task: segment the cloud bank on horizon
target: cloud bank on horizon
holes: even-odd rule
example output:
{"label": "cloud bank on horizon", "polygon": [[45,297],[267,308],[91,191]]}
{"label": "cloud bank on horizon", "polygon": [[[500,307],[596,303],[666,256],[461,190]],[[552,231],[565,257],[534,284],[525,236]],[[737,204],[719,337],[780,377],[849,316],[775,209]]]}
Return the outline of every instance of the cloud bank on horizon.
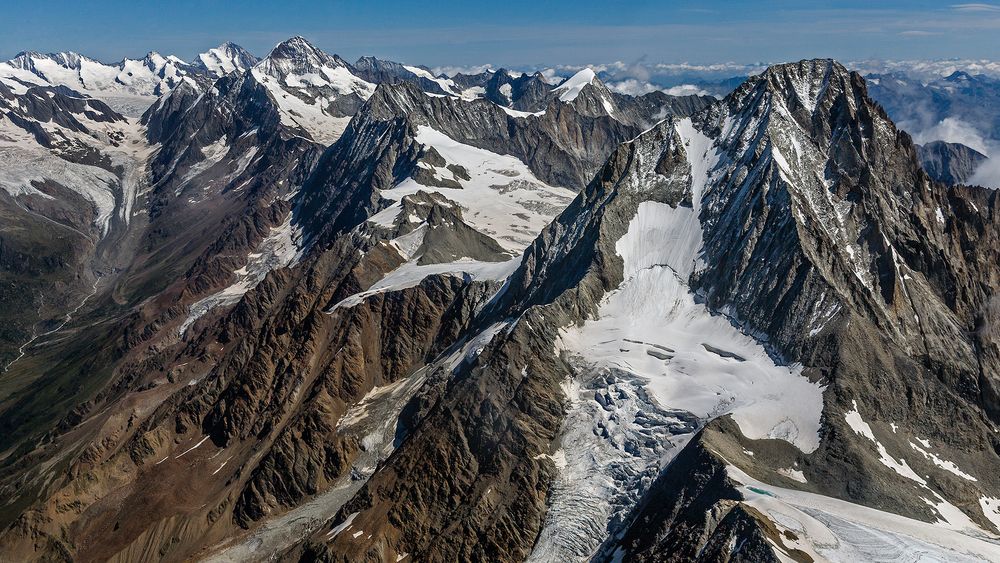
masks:
{"label": "cloud bank on horizon", "polygon": [[5,16],[20,23],[0,36],[0,58],[8,58],[22,50],[54,51],[79,50],[108,61],[157,49],[187,58],[229,39],[260,55],[282,39],[295,34],[306,35],[320,48],[352,59],[364,54],[435,65],[472,65],[495,60],[507,65],[580,64],[603,60],[690,61],[701,65],[718,61],[773,62],[828,56],[841,60],[977,58],[1000,59],[1000,44],[994,39],[1000,28],[1000,3],[956,3],[892,0],[877,3],[847,0],[834,3],[817,0],[778,1],[765,3],[737,0],[651,2],[644,0],[553,0],[549,2],[518,0],[474,6],[455,0],[416,4],[399,0],[380,0],[364,3],[329,2],[322,0],[246,0],[238,4],[192,0],[174,0],[166,13],[160,4],[109,0],[77,7],[58,0],[38,0],[5,7]]}

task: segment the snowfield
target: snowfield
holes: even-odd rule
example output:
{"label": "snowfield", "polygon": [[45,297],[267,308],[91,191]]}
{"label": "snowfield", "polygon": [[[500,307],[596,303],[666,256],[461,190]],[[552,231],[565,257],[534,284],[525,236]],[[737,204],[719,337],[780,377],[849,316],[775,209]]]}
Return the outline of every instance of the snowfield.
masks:
{"label": "snowfield", "polygon": [[198,60],[208,71],[216,76],[223,76],[235,72],[242,72],[248,69],[245,63],[253,62],[243,60],[240,56],[239,47],[230,43],[226,43],[198,55]]}
{"label": "snowfield", "polygon": [[[421,166],[431,171],[439,178],[459,182],[461,189],[422,185],[410,177],[391,189],[382,191],[381,196],[396,202],[368,219],[370,223],[390,228],[402,211],[402,198],[421,192],[441,194],[461,207],[464,222],[497,242],[512,257],[498,262],[485,262],[464,257],[452,262],[420,265],[412,254],[422,243],[427,226],[425,221],[408,233],[389,242],[407,262],[387,274],[367,290],[344,299],[326,311],[358,305],[366,296],[417,286],[426,276],[448,274],[465,276],[475,280],[501,280],[510,276],[520,264],[523,251],[541,231],[576,195],[568,189],[549,186],[537,178],[523,162],[512,156],[498,154],[458,142],[428,126],[419,126],[416,138],[418,142],[437,151],[446,162],[444,166],[432,166],[422,161]],[[463,167],[468,174],[468,179],[454,173],[448,165]]]}
{"label": "snowfield", "polygon": [[339,97],[355,95],[365,101],[374,93],[375,85],[356,76],[343,66],[330,66],[330,59],[321,60],[319,53],[315,51],[307,55],[314,66],[310,71],[300,71],[292,62],[281,59],[275,61],[264,59],[251,70],[252,77],[267,89],[278,107],[283,124],[305,130],[313,140],[325,145],[331,144],[341,136],[350,120],[350,116],[338,116],[331,113],[330,107]]}
{"label": "snowfield", "polygon": [[585,86],[591,84],[597,76],[591,68],[586,68],[576,73],[554,89],[555,92],[561,92],[559,100],[565,102],[570,102],[576,99]]}
{"label": "snowfield", "polygon": [[305,250],[303,243],[303,234],[300,228],[292,225],[292,215],[290,211],[283,223],[271,229],[268,235],[259,245],[255,252],[248,255],[246,265],[233,273],[238,278],[233,284],[201,299],[190,306],[188,316],[178,329],[179,336],[183,336],[191,324],[213,309],[235,304],[250,290],[258,285],[270,271],[283,267],[295,266],[301,258]]}
{"label": "snowfield", "polygon": [[[463,189],[456,189],[422,185],[411,178],[404,181],[392,189],[383,191],[382,196],[398,202],[370,219],[374,222],[390,225],[401,210],[400,199],[418,192],[438,193],[462,206],[463,220],[470,226],[494,239],[500,246],[514,254],[520,254],[553,218],[577,195],[566,188],[549,186],[537,178],[523,162],[512,156],[498,154],[458,142],[428,126],[419,126],[416,141],[435,150],[447,161],[443,167],[429,167],[439,178],[457,181]],[[469,181],[455,175],[446,165],[462,166],[470,176]]]}
{"label": "snowfield", "polygon": [[84,115],[76,115],[78,119],[92,132],[106,134],[121,134],[124,140],[116,146],[85,134],[66,129],[52,122],[40,122],[40,126],[55,136],[76,144],[89,147],[108,157],[113,165],[121,170],[120,174],[113,173],[102,167],[74,162],[62,158],[54,151],[38,144],[34,137],[0,115],[0,188],[15,197],[29,195],[52,199],[49,195],[39,190],[35,184],[53,182],[77,193],[92,204],[96,212],[94,223],[104,237],[111,228],[111,219],[116,215],[126,224],[131,220],[135,200],[145,181],[146,165],[151,149],[146,141],[144,128],[134,119],[111,124],[92,121]]}
{"label": "snowfield", "polygon": [[778,529],[791,531],[798,538],[792,541],[786,534],[781,538],[787,549],[774,545],[777,552],[788,557],[788,549],[800,549],[818,561],[853,563],[861,561],[944,562],[1000,561],[1000,544],[981,535],[973,535],[816,494],[773,486],[757,481],[734,466],[728,466],[729,477],[742,484],[741,492],[749,505],[763,513],[777,525]]}
{"label": "snowfield", "polygon": [[698,303],[686,282],[697,267],[697,258],[703,241],[699,218],[701,196],[717,160],[709,140],[693,128],[688,119],[676,126],[687,147],[692,173],[692,207],[676,207],[654,202],[642,202],[626,233],[615,245],[624,263],[624,283],[603,299],[596,319],[564,331],[561,342],[565,350],[589,360],[596,369],[618,368],[641,376],[648,381],[648,388],[663,408],[682,409],[706,420],[730,413],[745,435],[751,439],[774,438],[787,440],[808,454],[818,447],[823,388],[801,376],[801,366],[778,366],[761,344],[735,327],[731,321]]}
{"label": "snowfield", "polygon": [[292,93],[288,92],[275,78],[262,74],[255,68],[252,72],[254,76],[269,92],[277,105],[281,115],[282,124],[291,127],[304,129],[314,141],[327,145],[331,144],[340,137],[350,121],[350,117],[337,117],[329,114],[325,107],[331,103],[332,99],[321,97],[315,99],[310,103]]}
{"label": "snowfield", "polygon": [[[823,388],[801,376],[801,366],[778,364],[757,340],[739,330],[727,317],[712,312],[696,300],[687,281],[698,268],[702,245],[701,200],[720,157],[710,141],[685,118],[675,126],[685,145],[691,171],[691,208],[648,201],[641,203],[615,248],[623,263],[623,283],[603,298],[595,318],[563,329],[556,346],[577,366],[577,377],[565,385],[570,406],[562,441],[570,445],[550,502],[553,507],[543,529],[532,560],[585,560],[594,555],[620,511],[614,499],[637,498],[643,488],[709,419],[730,414],[745,435],[753,439],[774,438],[788,441],[806,453],[818,448]],[[656,449],[637,447],[659,432]],[[798,470],[787,469],[790,478],[805,479]],[[642,190],[640,185],[621,188]]]}
{"label": "snowfield", "polygon": [[48,86],[63,85],[89,96],[103,100],[116,110],[130,117],[137,117],[156,100],[159,95],[169,92],[187,73],[184,61],[172,56],[164,56],[152,51],[143,59],[124,59],[119,63],[107,64],[75,53],[69,52],[49,55],[26,53],[10,61],[0,63],[0,80],[20,94],[27,90],[23,83]]}

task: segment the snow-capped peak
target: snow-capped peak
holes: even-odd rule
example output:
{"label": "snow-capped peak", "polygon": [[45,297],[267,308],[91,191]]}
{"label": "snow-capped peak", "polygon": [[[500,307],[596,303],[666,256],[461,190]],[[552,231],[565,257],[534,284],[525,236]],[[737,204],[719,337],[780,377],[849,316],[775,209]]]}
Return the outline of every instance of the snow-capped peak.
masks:
{"label": "snow-capped peak", "polygon": [[51,61],[65,68],[72,69],[80,69],[82,61],[97,62],[84,56],[74,52],[64,52],[44,54],[32,51],[23,51],[9,61],[11,65],[24,70],[33,70],[37,61]]}
{"label": "snow-capped peak", "polygon": [[266,83],[265,76],[274,78],[287,87],[301,90],[313,88],[323,89],[328,88],[339,94],[356,93],[366,100],[374,90],[374,85],[353,74],[348,63],[336,55],[330,55],[316,48],[300,36],[295,36],[277,45],[268,56],[253,67],[254,75],[261,81]]}
{"label": "snow-capped peak", "polygon": [[254,66],[259,61],[256,57],[240,46],[230,42],[225,42],[219,46],[198,55],[197,64],[214,76],[219,77],[235,72],[242,72]]}
{"label": "snow-capped peak", "polygon": [[575,100],[584,87],[592,83],[596,78],[595,72],[589,68],[585,68],[563,82],[553,90],[561,93],[559,101],[567,102]]}
{"label": "snow-capped peak", "polygon": [[268,55],[258,63],[257,67],[265,73],[277,77],[282,77],[289,74],[304,74],[318,72],[322,67],[335,68],[348,66],[346,62],[336,55],[332,56],[315,47],[301,36],[295,36],[276,45]]}
{"label": "snow-capped peak", "polygon": [[849,71],[839,63],[831,59],[813,59],[771,66],[761,75],[770,89],[778,94],[785,100],[797,99],[800,104],[810,112],[814,111],[821,98],[825,95],[828,86],[833,82],[841,82],[845,84],[849,82]]}
{"label": "snow-capped peak", "polygon": [[361,104],[371,96],[376,87],[353,73],[350,65],[336,55],[331,56],[309,44],[304,38],[296,36],[277,45],[269,55],[252,68],[251,73],[254,79],[268,90],[282,115],[282,122],[286,125],[303,129],[315,140],[324,144],[330,144],[340,136],[350,118]]}
{"label": "snow-capped peak", "polygon": [[282,53],[293,52],[305,52],[322,54],[322,51],[313,46],[309,41],[300,35],[296,35],[288,39],[277,44],[272,51],[272,55],[276,52]]}
{"label": "snow-capped peak", "polygon": [[26,51],[7,62],[0,62],[0,81],[18,93],[23,93],[29,85],[54,86],[65,86],[84,94],[104,100],[117,111],[130,115],[140,115],[156,97],[169,91],[188,73],[191,67],[178,58],[151,52],[139,59],[126,58],[116,63],[104,63],[73,52],[48,54]]}
{"label": "snow-capped peak", "polygon": [[145,55],[144,60],[156,64],[164,64],[168,61],[166,58],[156,51],[150,51]]}

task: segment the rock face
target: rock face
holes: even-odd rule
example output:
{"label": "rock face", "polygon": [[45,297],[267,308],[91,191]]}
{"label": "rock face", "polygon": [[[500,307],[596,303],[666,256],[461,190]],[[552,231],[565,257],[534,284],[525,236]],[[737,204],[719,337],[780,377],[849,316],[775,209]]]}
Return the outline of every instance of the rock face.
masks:
{"label": "rock face", "polygon": [[917,146],[918,157],[924,169],[931,178],[949,185],[962,184],[968,183],[978,168],[987,160],[986,156],[973,149],[958,143],[947,143],[940,140]]}
{"label": "rock face", "polygon": [[[942,516],[988,529],[991,521],[976,499],[992,494],[986,482],[994,448],[982,442],[995,423],[981,392],[968,393],[966,374],[979,363],[943,342],[963,337],[949,327],[979,322],[958,312],[986,306],[988,293],[967,294],[961,307],[933,285],[943,265],[896,274],[896,281],[878,273],[879,254],[904,260],[895,240],[909,228],[942,229],[935,210],[949,198],[982,198],[981,211],[997,203],[987,190],[955,191],[930,181],[920,169],[913,146],[866,96],[862,79],[830,61],[805,61],[771,69],[695,120],[655,128],[617,151],[591,184],[532,246],[488,318],[519,320],[508,336],[494,336],[470,372],[477,385],[494,387],[501,372],[523,364],[524,397],[488,410],[495,415],[482,423],[483,397],[456,383],[447,390],[427,418],[323,533],[318,533],[302,552],[325,560],[388,559],[405,552],[419,558],[563,559],[595,556],[658,560],[671,553],[681,561],[699,551],[752,560],[819,554],[818,538],[795,536],[788,523],[773,522],[775,508],[753,497],[759,479],[841,498],[931,521]],[[780,389],[799,387],[805,392],[780,399],[786,410],[795,402],[820,401],[811,411],[767,422],[776,409],[754,410],[771,392],[756,398],[740,379],[720,381],[734,396],[709,409],[689,400],[670,405],[695,422],[730,412],[693,437],[694,426],[677,425],[668,458],[683,452],[663,471],[663,452],[646,441],[657,404],[627,390],[631,368],[602,368],[598,359],[551,363],[554,327],[583,322],[583,336],[571,330],[558,338],[577,355],[568,337],[585,338],[589,317],[613,318],[617,301],[602,296],[611,290],[630,299],[655,294],[632,294],[660,269],[669,270],[711,309],[726,311],[734,323],[729,329],[767,339],[772,351],[761,353],[738,342],[684,348],[683,340],[641,341],[604,328],[596,335],[636,367],[640,356],[680,363],[693,353],[718,356],[736,373],[757,354],[802,362],[804,367],[782,376]],[[566,449],[553,451],[516,433],[505,439],[489,435],[485,451],[477,448],[487,428],[512,427],[547,437],[553,428],[545,417],[526,415],[559,394],[562,378],[576,372],[590,391],[569,392],[568,421],[556,443],[603,454],[595,467]],[[516,452],[546,461],[551,454],[566,483],[543,468],[521,468],[516,474],[550,493],[548,518],[541,518],[542,503],[510,494],[502,483],[513,460],[492,452]],[[484,529],[476,510],[434,512],[438,506],[489,506],[494,522],[520,521],[521,535],[497,546],[441,530]],[[962,417],[982,429],[961,439],[901,413],[914,409],[906,394],[919,393],[930,405],[923,416]],[[933,445],[968,467],[982,467],[974,480],[943,469],[899,436],[933,434]],[[919,326],[906,322],[915,316],[882,287],[903,285],[920,292]],[[431,445],[447,424],[436,412],[448,413],[464,437],[461,447]],[[642,367],[637,382],[652,381],[646,393],[662,393],[673,372]],[[450,464],[448,473],[434,472],[434,489],[409,476],[431,470],[420,462],[432,447],[436,466]],[[895,408],[886,397],[870,404],[873,373],[881,386],[904,389]],[[746,366],[746,374],[765,386],[776,368]],[[500,469],[500,475],[464,475],[456,468],[483,465]],[[594,432],[574,433],[590,412],[615,414],[592,419]],[[654,230],[638,237],[636,249],[621,243],[645,223]],[[681,293],[672,311],[695,316],[698,304],[686,305]],[[989,224],[989,215],[976,215],[955,231]],[[595,366],[613,401],[588,378]],[[876,338],[884,359],[862,352]],[[651,319],[664,324],[660,334],[670,335],[670,315]],[[674,241],[674,248],[661,258],[659,240]],[[953,550],[972,540],[955,536],[947,540]],[[637,219],[660,205],[660,220]],[[981,279],[993,279],[992,267],[982,263]],[[882,232],[874,247],[861,233]],[[840,535],[844,545],[860,546],[856,537]],[[825,304],[823,294],[852,297]],[[981,555],[995,552],[989,544],[976,544]],[[678,244],[692,244],[695,254],[682,254]],[[627,319],[643,328],[640,310]],[[893,418],[874,429],[866,421]],[[664,293],[677,282],[657,281]],[[544,342],[532,346],[525,330]],[[933,373],[955,373],[950,383]],[[948,506],[969,507],[960,516]],[[983,458],[968,457],[985,445]],[[702,338],[718,338],[721,326]],[[821,426],[818,408],[828,412]],[[964,253],[949,258],[963,264]]]}
{"label": "rock face", "polygon": [[[779,65],[749,79],[724,99],[615,95],[589,71],[552,86],[539,76],[434,77],[425,69],[366,57],[351,65],[293,37],[251,68],[230,71],[207,88],[185,80],[145,112],[135,139],[159,149],[146,156],[147,185],[124,218],[111,221],[104,279],[79,317],[17,363],[0,402],[3,450],[18,453],[0,460],[0,553],[14,560],[297,560],[342,561],[813,560],[923,553],[939,559],[996,558],[1000,485],[997,476],[1000,357],[996,296],[1000,274],[997,192],[937,182],[922,169],[916,147],[868,96],[865,80],[830,59]],[[61,98],[58,90],[11,106],[34,108],[17,129],[44,151],[63,150],[45,121],[87,139],[124,121],[103,104]],[[0,256],[15,266],[23,255],[0,246]]]}
{"label": "rock face", "polygon": [[[43,157],[107,168],[108,209],[99,198],[90,207],[67,192],[80,184],[11,186],[12,214],[24,207],[74,227],[95,243],[41,264],[63,277],[79,276],[71,287],[37,276],[15,238],[5,239],[5,269],[30,277],[51,298],[53,284],[68,296],[48,302],[60,316],[39,328],[54,335],[28,347],[5,381],[1,418],[5,449],[23,453],[6,459],[0,479],[5,498],[16,499],[4,512],[3,552],[29,559],[59,553],[78,559],[184,558],[277,514],[297,510],[314,495],[341,495],[333,507],[312,516],[310,531],[332,515],[406,434],[406,426],[369,421],[363,412],[379,412],[380,420],[420,420],[420,409],[404,406],[431,378],[438,384],[483,342],[467,337],[469,323],[496,293],[526,245],[574,195],[574,190],[619,143],[639,133],[638,126],[605,114],[583,115],[562,101],[540,116],[518,117],[487,101],[449,93],[444,99],[423,93],[437,82],[416,71],[419,80],[384,84],[367,96],[341,91],[339,77],[368,89],[345,62],[293,37],[251,68],[235,46],[222,46],[214,59],[222,73],[209,88],[201,79],[181,80],[137,119],[124,118],[99,101],[45,86],[2,92],[19,151],[28,140]],[[177,488],[191,461],[205,467],[201,486]],[[12,346],[28,341],[31,318],[18,314],[23,329],[10,335]],[[341,139],[327,150],[312,140],[310,130]],[[314,115],[294,105],[322,99]],[[351,122],[343,136],[326,125]],[[32,189],[57,198],[32,199]],[[143,516],[124,518],[143,505]],[[46,251],[64,251],[45,240]],[[291,545],[283,538],[270,549]]]}
{"label": "rock face", "polygon": [[[617,365],[641,366],[629,350],[658,344],[670,363],[680,363],[687,354],[678,338],[637,342],[636,337],[615,339],[618,300],[599,296],[615,288],[623,299],[638,299],[629,290],[642,287],[649,270],[640,269],[628,278],[629,261],[646,256],[654,269],[668,267],[709,309],[724,313],[735,327],[767,343],[772,357],[803,364],[802,376],[823,384],[824,422],[811,421],[820,434],[804,442],[808,418],[779,420],[775,425],[747,404],[749,389],[736,391],[737,381],[721,382],[734,398],[720,402],[711,416],[729,411],[740,428],[724,427],[740,445],[696,437],[687,448],[706,447],[722,466],[735,464],[762,481],[797,487],[932,521],[953,505],[969,507],[949,521],[969,519],[990,530],[990,514],[974,508],[987,492],[984,478],[971,479],[922,464],[929,458],[895,436],[940,432],[903,414],[915,408],[904,395],[915,392],[945,419],[959,415],[980,429],[962,437],[940,434],[933,442],[969,467],[990,466],[994,455],[989,429],[996,423],[989,379],[975,375],[992,354],[976,335],[977,317],[990,306],[992,291],[970,290],[955,272],[967,266],[968,254],[941,250],[962,245],[965,229],[994,231],[991,208],[996,192],[948,188],[934,183],[920,170],[912,144],[866,96],[863,81],[831,61],[806,61],[772,68],[693,120],[693,134],[682,121],[676,133],[650,131],[609,161],[604,184],[587,189],[594,196],[574,217],[574,203],[558,221],[551,242],[540,239],[510,283],[527,291],[526,302],[545,302],[575,286],[576,303],[593,303],[576,318],[586,317],[598,303],[598,336],[624,358]],[[606,527],[611,535],[601,553],[658,559],[680,544],[707,547],[717,542],[702,530],[720,527],[729,505],[724,487],[714,484],[710,506],[716,520],[705,523],[704,492],[677,492],[675,483],[701,478],[681,466],[670,465],[649,492],[678,498],[665,506],[654,501],[627,520],[624,544],[617,540],[613,516]],[[675,249],[657,258],[655,247],[625,246],[623,228],[643,227],[643,203],[636,205],[637,197],[679,210],[690,205],[700,224],[692,233],[691,213],[665,210],[646,240],[674,240]],[[649,365],[636,368],[666,398],[673,369]],[[895,408],[888,396],[866,406],[874,387],[904,389]],[[976,259],[976,279],[995,279],[995,267]],[[675,518],[694,507],[694,534]],[[697,254],[684,255],[678,247],[695,237]],[[883,431],[872,431],[862,418],[885,420]],[[876,338],[884,358],[864,352]],[[587,321],[581,333],[570,329],[569,336],[587,342]],[[641,310],[629,317],[630,325],[644,326]],[[753,357],[741,351],[726,356],[741,363]],[[616,271],[617,254],[625,263],[625,282]],[[689,164],[690,180],[670,173]],[[654,320],[670,335],[669,315]],[[608,360],[584,356],[584,364],[606,365]],[[980,460],[964,457],[980,448],[988,452]],[[539,280],[552,280],[558,290],[547,290]],[[681,298],[671,311],[689,311]],[[783,400],[784,408],[807,397]],[[982,211],[960,220],[966,209]],[[924,497],[937,497],[930,511]],[[930,267],[926,256],[941,257]],[[578,545],[564,541],[556,550]]]}

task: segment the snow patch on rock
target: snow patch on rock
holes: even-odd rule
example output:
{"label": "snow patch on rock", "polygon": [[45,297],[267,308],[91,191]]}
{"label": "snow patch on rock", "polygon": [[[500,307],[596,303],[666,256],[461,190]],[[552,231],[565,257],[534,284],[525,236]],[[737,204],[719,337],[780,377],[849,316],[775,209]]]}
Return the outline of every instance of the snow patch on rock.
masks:
{"label": "snow patch on rock", "polygon": [[[564,188],[549,186],[537,178],[523,162],[513,156],[503,155],[461,143],[428,126],[419,126],[416,138],[417,142],[432,148],[445,159],[446,166],[430,167],[439,178],[456,182],[463,187],[459,189],[423,185],[410,178],[391,189],[382,191],[383,197],[397,202],[392,208],[398,213],[400,199],[420,191],[441,194],[462,206],[464,223],[491,237],[504,249],[513,253],[519,253],[528,246],[547,224],[572,201],[576,194]],[[395,217],[391,211],[385,210],[372,218],[375,222],[391,224]],[[454,173],[448,165],[462,167],[468,174],[468,179]]]}
{"label": "snow patch on rock", "polygon": [[327,310],[328,314],[339,308],[349,308],[359,304],[371,295],[415,287],[425,278],[432,275],[452,275],[464,277],[470,280],[503,280],[510,276],[520,264],[522,256],[518,255],[506,261],[500,262],[486,262],[469,259],[463,259],[451,262],[419,265],[414,261],[407,262],[393,270],[366,290],[352,295],[340,301]]}
{"label": "snow patch on rock", "polygon": [[881,442],[877,440],[869,424],[863,420],[857,406],[856,401],[852,401],[853,408],[844,415],[847,423],[856,433],[866,438],[875,444],[880,457],[879,460],[882,464],[904,477],[920,484],[926,486],[926,481],[917,474],[908,464],[904,458],[897,459],[889,454],[885,447]]}
{"label": "snow patch on rock", "polygon": [[589,85],[595,80],[596,76],[593,70],[589,68],[585,68],[563,82],[552,91],[556,92],[560,92],[559,100],[565,102],[570,102],[576,99],[585,86]]}
{"label": "snow patch on rock", "polygon": [[[911,447],[924,455],[924,457],[930,460],[937,466],[966,480],[974,482],[978,481],[978,479],[963,471],[953,462],[941,458],[935,454],[926,450],[918,445],[911,442]],[[925,440],[922,442],[926,448],[930,447],[928,442]]]}
{"label": "snow patch on rock", "polygon": [[244,294],[258,285],[270,271],[282,267],[292,266],[298,262],[304,252],[302,229],[292,225],[292,215],[290,211],[283,223],[271,229],[267,237],[260,243],[255,252],[249,254],[247,264],[234,272],[238,280],[231,285],[192,304],[188,316],[178,329],[179,335],[183,336],[189,327],[202,316],[215,308],[232,305],[239,301]]}

